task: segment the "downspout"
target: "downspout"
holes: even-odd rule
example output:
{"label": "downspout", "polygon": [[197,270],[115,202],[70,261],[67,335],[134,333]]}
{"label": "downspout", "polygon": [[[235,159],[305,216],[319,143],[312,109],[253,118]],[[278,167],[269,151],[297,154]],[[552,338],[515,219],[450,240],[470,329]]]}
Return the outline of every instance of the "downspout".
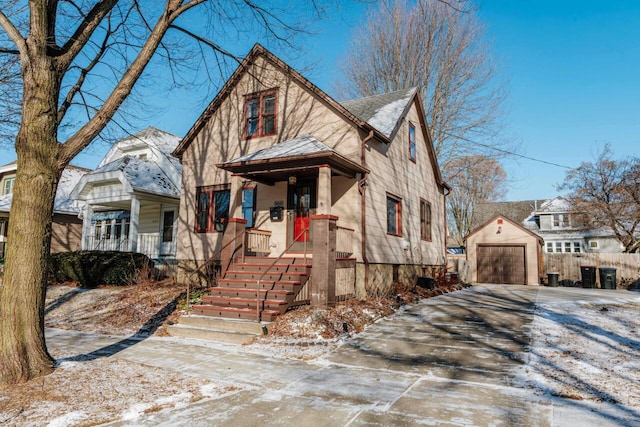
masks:
{"label": "downspout", "polygon": [[451,188],[446,185],[443,185],[444,193],[443,191],[444,199],[444,232],[445,230],[444,237],[444,252],[443,256],[444,264],[444,268],[445,274],[447,269],[447,240],[448,234],[447,207],[447,203],[446,198],[451,192]]}
{"label": "downspout", "polygon": [[[363,177],[359,182],[359,190],[361,197],[361,253],[365,268],[364,273],[364,289],[368,294],[369,276],[369,262],[366,253],[366,188],[368,176],[368,173],[364,173]],[[366,143],[372,139],[375,131],[371,130],[367,137],[364,138],[361,142],[361,166],[366,169]]]}

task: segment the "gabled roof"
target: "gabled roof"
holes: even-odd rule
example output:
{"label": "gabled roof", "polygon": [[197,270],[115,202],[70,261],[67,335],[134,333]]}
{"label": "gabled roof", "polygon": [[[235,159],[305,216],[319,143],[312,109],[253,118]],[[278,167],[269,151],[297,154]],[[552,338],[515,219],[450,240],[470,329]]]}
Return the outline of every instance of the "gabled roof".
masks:
{"label": "gabled roof", "polygon": [[[54,203],[54,213],[69,214],[78,214],[81,209],[82,203],[77,202],[71,195],[74,186],[91,170],[71,165],[64,169],[59,182]],[[5,212],[10,212],[10,208],[12,203],[12,194],[0,196],[0,211]]]}
{"label": "gabled roof", "polygon": [[[122,177],[132,190],[145,192],[163,196],[174,197],[180,197],[180,191],[158,164],[149,160],[145,160],[132,156],[126,155],[99,168],[91,173],[91,178],[98,181],[101,175],[111,172],[116,172],[120,173]],[[86,182],[78,186],[78,189],[83,188],[86,184]],[[77,197],[79,194],[73,194]]]}
{"label": "gabled roof", "polygon": [[117,150],[123,145],[138,143],[157,148],[162,153],[177,166],[178,170],[182,169],[177,160],[171,154],[176,148],[180,142],[180,138],[168,132],[153,127],[149,127],[141,131],[135,133],[116,142],[105,156],[99,165],[100,167],[107,163],[106,160],[110,158],[112,153]]}
{"label": "gabled roof", "polygon": [[367,131],[374,131],[380,139],[386,142],[390,142],[387,137],[383,135],[376,129],[353,114],[319,88],[257,42],[224,85],[220,91],[196,121],[192,127],[187,133],[173,153],[174,156],[180,158],[185,149],[189,146],[195,136],[213,114],[227,97],[232,89],[256,61],[260,56],[288,75],[302,86],[307,88],[311,92],[317,95],[326,102],[339,114],[359,127]]}
{"label": "gabled roof", "polygon": [[312,93],[319,97],[339,115],[366,132],[373,132],[377,139],[385,143],[390,143],[401,122],[411,105],[415,103],[422,118],[421,127],[428,141],[428,148],[431,164],[437,181],[443,188],[451,189],[443,180],[429,132],[426,126],[426,118],[418,90],[414,88],[389,94],[369,97],[362,100],[355,100],[339,103],[272,53],[259,44],[255,44],[251,50],[224,85],[220,91],[196,121],[172,154],[180,158],[197,134],[217,110],[235,86],[260,56]]}
{"label": "gabled roof", "polygon": [[407,90],[404,90],[352,100],[342,102],[341,104],[359,118],[374,127],[391,140],[401,122],[400,120],[406,113],[406,111],[410,106],[417,89],[415,87]]}
{"label": "gabled roof", "polygon": [[528,229],[519,224],[513,220],[504,215],[500,214],[496,214],[488,220],[474,229],[466,236],[462,239],[466,242],[468,238],[490,224],[494,221],[500,218],[508,222],[515,227],[520,229],[526,233],[536,238],[541,246],[543,242],[542,237]]}

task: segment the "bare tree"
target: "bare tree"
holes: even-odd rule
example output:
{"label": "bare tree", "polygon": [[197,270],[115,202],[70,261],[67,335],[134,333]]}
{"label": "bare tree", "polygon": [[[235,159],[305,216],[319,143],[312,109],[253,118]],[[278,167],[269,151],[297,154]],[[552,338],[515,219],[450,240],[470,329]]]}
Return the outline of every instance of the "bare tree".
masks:
{"label": "bare tree", "polygon": [[640,158],[632,157],[621,160],[614,160],[611,146],[607,144],[594,162],[584,162],[577,168],[567,172],[565,179],[559,190],[567,191],[567,198],[571,203],[573,213],[582,216],[587,227],[597,228],[603,227],[612,231],[624,247],[625,252],[631,253],[640,251]]}
{"label": "bare tree", "polygon": [[[340,91],[348,96],[369,96],[419,86],[425,105],[425,110],[437,156],[447,178],[447,164],[459,156],[482,153],[492,157],[505,152],[486,150],[490,146],[507,147],[497,136],[501,130],[501,108],[504,98],[504,89],[495,80],[495,69],[488,45],[484,40],[484,32],[471,1],[418,0],[414,6],[409,7],[406,0],[382,0],[377,8],[370,10],[365,24],[357,29],[342,65],[346,82],[338,84]],[[489,141],[485,145],[475,144],[473,140]]]}
{"label": "bare tree", "polygon": [[[46,284],[46,264],[50,249],[52,214],[55,193],[62,171],[76,155],[104,131],[142,76],[151,77],[163,66],[167,66],[173,83],[190,84],[189,73],[181,81],[179,74],[182,68],[191,64],[207,67],[221,66],[220,58],[236,58],[214,40],[226,39],[228,31],[250,31],[254,37],[271,37],[287,43],[300,26],[287,22],[286,17],[299,19],[274,1],[231,0],[223,3],[203,0],[166,0],[162,2],[137,0],[91,0],[75,1],[41,0],[13,0],[4,2],[0,14],[0,54],[9,60],[6,70],[13,70],[11,60],[19,62],[21,83],[19,125],[14,145],[17,155],[17,174],[13,194],[4,279],[0,292],[0,385],[21,382],[52,372],[54,363],[47,350],[44,335],[44,307]],[[193,41],[195,53],[208,48],[218,60],[208,65],[198,56],[187,62],[193,51],[185,51],[188,41]],[[313,13],[319,10],[313,1]]]}
{"label": "bare tree", "polygon": [[447,199],[448,205],[448,221],[450,233],[457,242],[461,243],[464,237],[469,234],[475,221],[475,209],[478,203],[498,200],[506,193],[506,174],[499,162],[495,159],[480,155],[459,157],[449,163],[450,170],[449,183],[453,189]]}

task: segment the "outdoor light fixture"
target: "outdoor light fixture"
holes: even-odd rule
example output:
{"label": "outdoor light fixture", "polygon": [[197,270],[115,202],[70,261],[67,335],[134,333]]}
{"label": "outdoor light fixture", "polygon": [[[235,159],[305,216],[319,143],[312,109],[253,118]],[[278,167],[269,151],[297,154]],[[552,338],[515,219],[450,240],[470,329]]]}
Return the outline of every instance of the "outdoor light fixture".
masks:
{"label": "outdoor light fixture", "polygon": [[297,181],[297,177],[295,176],[289,176],[288,181],[289,185],[296,185]]}

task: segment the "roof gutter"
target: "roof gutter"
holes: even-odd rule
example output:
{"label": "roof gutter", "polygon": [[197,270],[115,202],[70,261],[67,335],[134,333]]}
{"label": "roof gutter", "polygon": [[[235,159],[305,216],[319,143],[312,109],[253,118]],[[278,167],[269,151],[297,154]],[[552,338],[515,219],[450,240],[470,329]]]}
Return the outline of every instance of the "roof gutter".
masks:
{"label": "roof gutter", "polygon": [[[362,258],[365,266],[364,273],[364,288],[368,295],[369,279],[369,263],[366,252],[367,247],[366,242],[366,187],[369,173],[365,172],[362,179],[359,182],[359,190],[361,197],[361,248]],[[374,130],[371,130],[368,135],[361,142],[361,166],[367,170],[366,161],[366,145],[374,136]]]}

